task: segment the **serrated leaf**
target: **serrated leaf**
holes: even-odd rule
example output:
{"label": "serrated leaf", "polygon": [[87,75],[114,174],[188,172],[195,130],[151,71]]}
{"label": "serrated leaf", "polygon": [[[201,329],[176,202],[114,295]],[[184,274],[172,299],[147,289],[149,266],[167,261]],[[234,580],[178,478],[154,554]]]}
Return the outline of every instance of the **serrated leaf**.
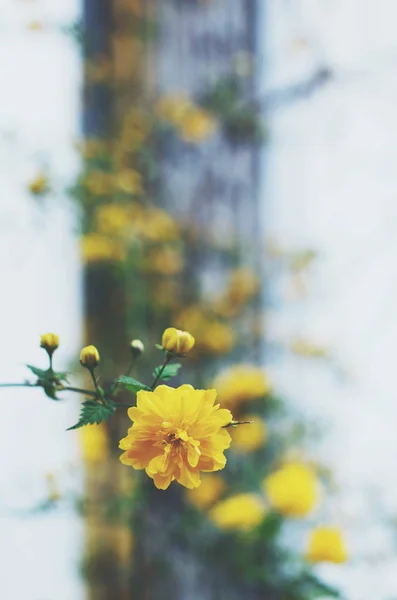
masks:
{"label": "serrated leaf", "polygon": [[112,405],[104,405],[94,400],[86,400],[82,405],[79,421],[73,426],[67,429],[70,430],[74,430],[89,424],[98,424],[109,419],[113,414],[116,408]]}
{"label": "serrated leaf", "polygon": [[54,372],[54,376],[57,381],[63,381],[68,383],[68,372]]}
{"label": "serrated leaf", "polygon": [[150,387],[143,383],[129,376],[123,375],[117,381],[118,385],[129,391],[133,393],[137,393],[138,391],[143,390],[150,391]]}
{"label": "serrated leaf", "polygon": [[59,399],[56,395],[56,388],[55,390],[54,386],[44,386],[43,389],[46,395],[53,400],[59,400]]}
{"label": "serrated leaf", "polygon": [[[162,381],[166,381],[176,376],[178,372],[181,367],[181,363],[173,363],[165,366],[164,370],[163,370],[159,379]],[[153,374],[153,378],[157,378],[163,367],[161,364],[154,369]]]}
{"label": "serrated leaf", "polygon": [[32,372],[35,375],[40,379],[45,380],[50,380],[52,375],[50,371],[48,370],[43,370],[38,368],[31,365],[26,365]]}

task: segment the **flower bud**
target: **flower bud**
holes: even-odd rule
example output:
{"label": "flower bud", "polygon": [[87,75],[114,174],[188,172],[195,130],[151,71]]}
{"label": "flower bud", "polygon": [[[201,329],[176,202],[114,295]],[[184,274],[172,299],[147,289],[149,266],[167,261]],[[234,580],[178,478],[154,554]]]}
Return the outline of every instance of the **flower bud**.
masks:
{"label": "flower bud", "polygon": [[46,350],[49,355],[51,356],[56,349],[58,348],[59,344],[59,336],[53,333],[49,333],[45,334],[42,334],[41,337],[40,347]]}
{"label": "flower bud", "polygon": [[183,355],[187,354],[191,351],[195,344],[195,340],[193,336],[188,332],[176,329],[177,328],[167,328],[164,332],[162,338],[162,345],[165,350],[176,354]]}
{"label": "flower bud", "polygon": [[135,339],[131,341],[130,345],[130,349],[133,356],[133,357],[138,358],[144,351],[144,345],[141,340],[137,339]]}
{"label": "flower bud", "polygon": [[100,360],[100,356],[98,351],[96,347],[92,345],[84,347],[81,351],[80,358],[81,365],[89,369],[92,369],[99,365]]}

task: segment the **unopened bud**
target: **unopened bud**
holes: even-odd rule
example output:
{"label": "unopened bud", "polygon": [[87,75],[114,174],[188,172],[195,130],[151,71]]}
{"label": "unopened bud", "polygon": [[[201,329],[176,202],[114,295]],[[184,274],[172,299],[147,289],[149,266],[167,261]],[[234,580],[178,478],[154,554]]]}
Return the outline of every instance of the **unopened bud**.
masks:
{"label": "unopened bud", "polygon": [[188,332],[176,329],[177,328],[167,328],[164,332],[162,338],[162,345],[165,350],[176,354],[183,355],[187,354],[191,351],[195,344],[195,340],[193,336]]}
{"label": "unopened bud", "polygon": [[41,348],[45,349],[50,356],[52,355],[55,350],[59,347],[59,336],[53,333],[48,333],[46,334],[42,334],[41,336],[41,340],[40,344]]}
{"label": "unopened bud", "polygon": [[130,348],[132,355],[136,358],[138,358],[144,351],[144,345],[141,340],[137,339],[133,339],[130,344]]}
{"label": "unopened bud", "polygon": [[94,368],[99,365],[100,361],[100,356],[98,351],[96,347],[92,345],[84,347],[81,351],[80,358],[81,365],[89,369]]}

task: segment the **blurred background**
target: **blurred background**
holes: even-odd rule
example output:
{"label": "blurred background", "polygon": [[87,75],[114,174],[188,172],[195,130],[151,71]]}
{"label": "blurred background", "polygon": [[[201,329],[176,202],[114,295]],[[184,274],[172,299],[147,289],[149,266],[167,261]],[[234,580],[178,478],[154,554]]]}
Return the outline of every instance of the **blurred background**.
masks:
{"label": "blurred background", "polygon": [[196,347],[177,382],[217,388],[220,401],[238,417],[254,419],[252,429],[235,429],[225,471],[204,476],[202,487],[190,492],[173,484],[167,492],[157,491],[148,478],[119,463],[118,442],[131,422],[122,413],[106,424],[65,432],[78,419],[80,399],[71,394],[54,403],[39,390],[3,388],[0,434],[0,596],[6,600],[167,600],[305,600],[334,597],[350,600],[395,600],[397,587],[396,520],[397,492],[393,468],[397,449],[394,383],[396,238],[397,43],[393,29],[397,10],[393,0],[119,0],[0,0],[0,183],[0,257],[2,286],[0,383],[30,379],[24,363],[45,367],[45,354],[39,347],[40,334],[52,330],[61,336],[56,368],[71,371],[73,384],[85,381],[77,360],[82,345],[94,343],[102,353],[101,380],[107,382],[127,369],[130,339],[141,338],[146,347],[135,374],[147,382],[161,356],[154,346],[167,326],[184,328],[196,336]]}

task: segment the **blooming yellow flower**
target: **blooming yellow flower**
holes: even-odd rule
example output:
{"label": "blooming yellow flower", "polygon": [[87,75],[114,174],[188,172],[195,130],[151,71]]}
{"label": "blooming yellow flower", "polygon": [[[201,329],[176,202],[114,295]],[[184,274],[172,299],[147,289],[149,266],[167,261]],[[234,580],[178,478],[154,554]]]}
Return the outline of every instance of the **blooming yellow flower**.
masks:
{"label": "blooming yellow flower", "polygon": [[277,511],[286,516],[295,517],[303,517],[310,513],[314,509],[318,502],[319,496],[318,482],[314,471],[303,463],[288,463],[264,479],[263,487],[271,504]]}
{"label": "blooming yellow flower", "polygon": [[241,364],[234,366],[220,374],[213,383],[218,392],[220,402],[229,407],[235,407],[241,403],[263,397],[269,393],[271,389],[270,382],[266,374],[262,368],[247,364]]}
{"label": "blooming yellow flower", "polygon": [[216,128],[216,121],[206,110],[193,106],[184,112],[178,127],[178,130],[180,135],[183,140],[192,143],[198,143],[205,140],[213,134]]}
{"label": "blooming yellow flower", "polygon": [[48,333],[46,334],[42,334],[41,336],[41,340],[40,344],[41,348],[45,349],[49,354],[52,354],[59,346],[59,336],[56,334],[52,333]]}
{"label": "blooming yellow flower", "polygon": [[185,355],[191,351],[195,344],[195,340],[193,336],[188,332],[184,331],[171,327],[165,330],[162,337],[162,344],[163,348],[169,352],[172,352],[176,354]]}
{"label": "blooming yellow flower", "polygon": [[245,493],[241,493],[222,500],[211,509],[209,513],[209,518],[217,527],[227,530],[234,530],[245,531],[255,528],[262,520],[266,511],[265,506],[261,498],[254,494]]}
{"label": "blooming yellow flower", "polygon": [[43,195],[48,192],[49,186],[49,182],[47,176],[40,172],[28,185],[29,191],[33,194],[37,196]]}
{"label": "blooming yellow flower", "polygon": [[80,357],[80,361],[83,366],[90,369],[95,367],[99,365],[100,360],[100,356],[98,351],[96,347],[91,345],[85,347],[81,350]]}
{"label": "blooming yellow flower", "polygon": [[252,452],[263,446],[267,439],[267,430],[265,422],[257,415],[244,415],[244,420],[252,421],[252,423],[242,425],[232,428],[231,435],[234,449],[241,452]]}
{"label": "blooming yellow flower", "polygon": [[224,490],[225,484],[224,480],[220,475],[214,474],[208,474],[202,477],[201,485],[197,488],[188,490],[187,495],[191,503],[198,508],[202,510],[207,508],[217,501]]}
{"label": "blooming yellow flower", "polygon": [[108,458],[109,452],[109,441],[107,431],[103,423],[96,425],[98,424],[87,425],[78,429],[80,440],[83,460],[88,464],[96,464],[103,463]]}
{"label": "blooming yellow flower", "polygon": [[81,242],[81,248],[83,260],[87,263],[92,263],[110,260],[111,261],[122,261],[125,256],[125,252],[120,243],[101,234],[97,233],[89,233],[82,237]]}
{"label": "blooming yellow flower", "polygon": [[165,385],[159,385],[154,392],[139,391],[137,395],[137,406],[129,409],[128,414],[133,422],[126,437],[120,441],[120,448],[125,451],[120,458],[121,462],[136,469],[145,469],[158,489],[167,489],[173,480],[188,488],[194,488],[200,485],[200,471],[210,472],[222,469],[226,463],[226,458],[223,453],[230,445],[231,437],[224,427],[232,421],[232,414],[226,409],[220,409],[219,404],[215,405],[216,390],[195,390],[191,385],[183,385],[176,389]]}
{"label": "blooming yellow flower", "polygon": [[333,527],[318,527],[312,531],[311,531],[308,544],[308,548],[306,558],[312,562],[330,562],[339,564],[348,561],[348,556],[342,532],[340,529]]}

